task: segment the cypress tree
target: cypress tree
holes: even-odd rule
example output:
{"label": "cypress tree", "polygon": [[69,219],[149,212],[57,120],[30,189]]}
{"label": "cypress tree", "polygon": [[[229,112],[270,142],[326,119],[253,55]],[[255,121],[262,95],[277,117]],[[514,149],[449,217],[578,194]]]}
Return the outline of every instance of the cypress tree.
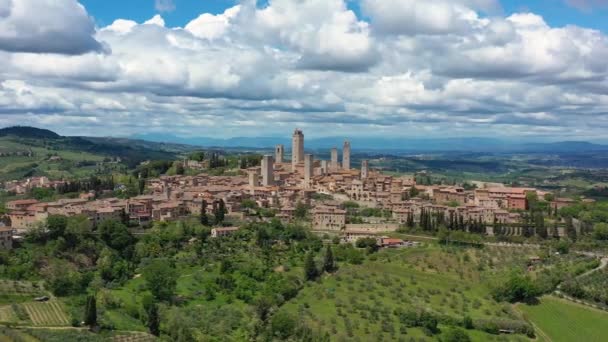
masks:
{"label": "cypress tree", "polygon": [[88,295],[87,301],[85,307],[85,312],[84,323],[91,328],[95,327],[97,324],[97,316],[96,303],[96,299],[94,295],[90,295],[89,297]]}
{"label": "cypress tree", "polygon": [[155,303],[149,307],[147,314],[148,314],[147,323],[148,328],[150,333],[155,336],[159,336],[160,334],[160,319],[158,311],[158,305]]}
{"label": "cypress tree", "polygon": [[325,272],[329,273],[333,273],[336,269],[336,265],[335,263],[331,246],[327,245],[326,251],[324,259],[324,265],[323,267]]}
{"label": "cypress tree", "polygon": [[306,281],[311,281],[316,279],[318,275],[318,273],[312,252],[309,252],[306,257],[304,268],[305,276]]}
{"label": "cypress tree", "polygon": [[209,220],[206,211],[207,206],[207,202],[204,200],[202,200],[201,209],[201,221],[200,221],[202,225],[207,226],[209,225]]}

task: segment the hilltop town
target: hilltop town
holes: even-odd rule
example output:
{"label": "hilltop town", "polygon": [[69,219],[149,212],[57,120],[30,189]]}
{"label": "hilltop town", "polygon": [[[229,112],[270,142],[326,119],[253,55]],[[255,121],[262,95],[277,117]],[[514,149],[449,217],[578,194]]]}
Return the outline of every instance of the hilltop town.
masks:
{"label": "hilltop town", "polygon": [[[456,186],[416,184],[414,176],[390,176],[371,168],[367,159],[362,161],[359,169],[351,166],[351,144],[346,140],[340,152],[336,147],[330,150],[330,160],[316,160],[314,155],[305,153],[304,133],[297,128],[292,135],[291,160],[287,159],[284,145],[277,145],[273,155],[263,155],[260,166],[243,169],[237,176],[213,176],[203,173],[191,176],[164,176],[145,180],[146,194],[125,199],[111,198],[95,199],[98,195],[93,192],[81,193],[78,198],[60,199],[54,202],[40,202],[34,199],[13,200],[6,204],[11,227],[18,236],[42,223],[50,215],[76,216],[85,215],[95,227],[107,220],[115,220],[143,227],[149,226],[156,221],[173,221],[216,211],[221,202],[228,216],[243,221],[259,219],[248,215],[251,209],[242,204],[254,202],[256,207],[270,209],[272,215],[286,223],[294,221],[298,204],[310,209],[311,230],[337,233],[345,239],[351,241],[378,233],[396,231],[401,227],[419,225],[426,215],[433,217],[433,225],[444,225],[451,229],[458,228],[487,235],[522,235],[524,224],[522,213],[528,209],[530,198],[545,198],[549,193],[535,188],[506,186],[502,184],[479,182],[479,186],[469,190]],[[65,181],[50,181],[45,176],[7,184],[11,189],[23,193],[34,187],[55,188],[64,185]],[[376,209],[381,217],[364,217],[361,222],[349,222],[344,204]],[[560,198],[551,200],[550,207],[556,211],[574,202],[570,199]],[[563,236],[567,234],[563,225],[555,226],[550,236]],[[185,168],[204,168],[203,163],[188,160],[183,162]]]}

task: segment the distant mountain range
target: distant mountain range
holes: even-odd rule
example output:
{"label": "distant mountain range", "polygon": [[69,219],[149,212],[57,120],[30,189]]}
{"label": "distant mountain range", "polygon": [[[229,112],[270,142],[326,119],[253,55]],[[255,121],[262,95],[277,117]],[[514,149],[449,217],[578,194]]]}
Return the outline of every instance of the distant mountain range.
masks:
{"label": "distant mountain range", "polygon": [[[489,138],[431,138],[427,139],[357,137],[349,139],[354,150],[366,150],[394,152],[443,152],[447,151],[472,152],[542,152],[546,153],[557,152],[608,151],[608,145],[603,145],[580,141],[569,141],[545,143],[513,141]],[[222,139],[202,137],[190,138],[179,137],[172,135],[146,134],[135,136],[139,139],[160,142],[169,142],[206,147],[243,148],[272,148],[278,144],[284,144],[288,150],[292,142],[289,138],[277,137],[238,137]],[[305,140],[305,147],[312,150],[336,147],[341,148],[345,139],[341,137],[311,138]]]}
{"label": "distant mountain range", "polygon": [[[0,129],[0,137],[9,136],[34,139],[59,140],[81,149],[98,150],[105,152],[116,151],[122,148],[133,151],[157,151],[167,153],[175,153],[186,152],[199,147],[271,149],[278,144],[282,144],[289,150],[292,140],[288,137],[238,137],[222,139],[204,137],[188,138],[180,137],[168,134],[151,134],[137,135],[132,138],[102,137],[63,137],[56,133],[49,130],[31,127],[16,126]],[[446,152],[453,151],[457,152],[538,153],[599,152],[608,151],[608,145],[604,145],[581,141],[567,141],[546,143],[475,137],[467,138],[388,138],[366,137],[351,137],[350,140],[353,150],[363,152],[368,151],[375,152],[400,153]],[[309,138],[305,140],[305,147],[309,150],[325,150],[335,147],[341,148],[345,138],[341,137],[327,137],[323,138]]]}

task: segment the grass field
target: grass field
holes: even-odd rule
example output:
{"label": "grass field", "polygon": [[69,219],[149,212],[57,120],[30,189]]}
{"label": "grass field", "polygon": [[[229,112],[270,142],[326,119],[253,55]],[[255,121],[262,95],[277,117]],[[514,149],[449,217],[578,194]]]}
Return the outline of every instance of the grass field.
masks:
{"label": "grass field", "polygon": [[585,307],[584,306],[551,296],[546,296],[541,299],[540,304],[532,306],[526,305],[519,305],[518,308],[526,314],[529,319],[553,341],[557,342],[564,341],[564,342],[571,341],[600,342],[608,340],[608,314],[600,311]]}

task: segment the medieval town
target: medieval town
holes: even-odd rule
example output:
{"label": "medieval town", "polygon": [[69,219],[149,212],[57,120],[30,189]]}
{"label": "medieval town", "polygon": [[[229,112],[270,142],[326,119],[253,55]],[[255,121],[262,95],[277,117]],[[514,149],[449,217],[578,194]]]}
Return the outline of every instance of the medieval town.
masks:
{"label": "medieval town", "polygon": [[[277,217],[284,222],[293,221],[298,204],[310,208],[311,230],[321,232],[332,232],[341,236],[344,241],[353,242],[360,238],[375,236],[379,233],[395,231],[407,224],[420,224],[425,216],[439,217],[448,227],[460,226],[463,230],[477,229],[480,234],[495,235],[497,227],[506,235],[521,235],[521,211],[527,210],[529,193],[544,197],[544,192],[534,188],[510,187],[496,183],[479,183],[477,188],[468,191],[459,186],[427,185],[416,184],[414,176],[393,177],[371,169],[367,160],[362,160],[360,168],[351,167],[351,144],[345,140],[341,151],[332,147],[330,160],[319,160],[312,154],[305,153],[305,140],[303,130],[296,129],[292,135],[291,160],[287,159],[284,145],[277,145],[273,155],[264,155],[259,167],[248,168],[240,176],[211,176],[204,174],[193,176],[163,176],[146,182],[149,193],[127,199],[109,198],[95,200],[95,193],[83,193],[77,199],[61,199],[55,202],[39,202],[34,199],[18,200],[6,203],[12,228],[18,236],[42,222],[50,215],[86,215],[94,226],[107,219],[126,220],[144,227],[156,221],[172,221],[191,215],[200,215],[203,207],[210,213],[221,203],[228,216],[244,221],[264,218],[246,215],[250,211],[242,205],[245,200],[255,201],[257,207],[274,209]],[[345,203],[354,203],[358,206],[383,210],[381,217],[365,217],[359,222],[349,222]],[[20,186],[24,189],[29,186],[52,187],[58,184],[44,179],[30,179]],[[214,228],[213,236],[230,234],[238,228],[232,227]],[[556,211],[573,200],[556,198],[550,204]],[[566,235],[562,227],[555,232],[561,236]]]}

